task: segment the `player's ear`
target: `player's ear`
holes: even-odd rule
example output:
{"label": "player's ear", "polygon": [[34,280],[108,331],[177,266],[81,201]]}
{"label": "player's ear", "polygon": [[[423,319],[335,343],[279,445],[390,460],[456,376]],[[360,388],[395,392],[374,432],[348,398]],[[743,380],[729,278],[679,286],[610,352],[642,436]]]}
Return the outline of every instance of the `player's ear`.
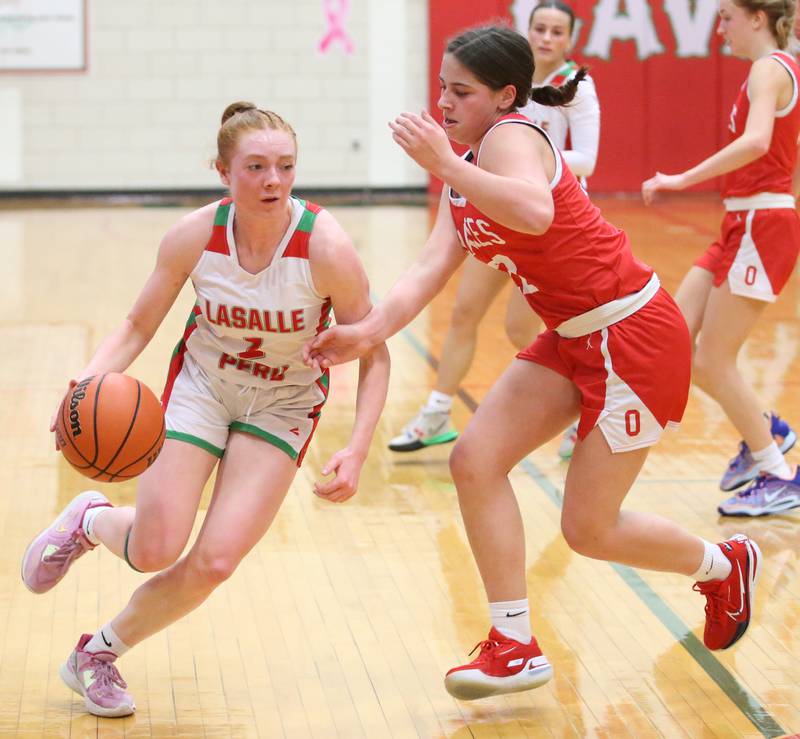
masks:
{"label": "player's ear", "polygon": [[228,171],[221,159],[217,158],[214,162],[214,166],[218,173],[221,181],[224,185],[229,186],[230,182]]}

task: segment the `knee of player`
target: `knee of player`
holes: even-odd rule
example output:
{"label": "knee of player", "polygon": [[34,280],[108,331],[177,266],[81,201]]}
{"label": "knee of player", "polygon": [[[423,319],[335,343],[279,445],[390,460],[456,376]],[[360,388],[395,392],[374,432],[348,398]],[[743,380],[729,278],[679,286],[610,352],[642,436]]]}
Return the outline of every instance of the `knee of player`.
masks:
{"label": "knee of player", "polygon": [[191,568],[193,581],[204,588],[211,590],[227,580],[234,572],[238,564],[239,560],[222,553],[201,552],[190,553],[188,563]]}
{"label": "knee of player", "polygon": [[466,302],[464,303],[457,303],[454,307],[451,319],[450,330],[462,335],[471,335],[476,333],[480,323],[485,313],[482,307]]}
{"label": "knee of player", "polygon": [[175,563],[181,554],[181,549],[175,546],[170,547],[168,542],[153,541],[142,544],[135,542],[128,549],[127,556],[131,565],[141,572],[157,572],[165,569]]}
{"label": "knee of player", "polygon": [[521,325],[512,320],[507,320],[505,327],[507,337],[514,347],[518,350],[524,349],[532,343],[536,335],[536,331],[527,323]]}
{"label": "knee of player", "polygon": [[475,469],[475,456],[470,448],[471,444],[462,437],[456,443],[451,452],[449,459],[449,466],[454,482],[466,482],[474,477]]}
{"label": "knee of player", "polygon": [[725,363],[723,358],[718,356],[711,350],[701,344],[695,350],[692,361],[692,375],[694,383],[701,386],[707,385],[720,375]]}
{"label": "knee of player", "polygon": [[570,549],[581,555],[592,558],[603,559],[603,533],[591,516],[572,514],[562,511],[561,525],[562,533]]}

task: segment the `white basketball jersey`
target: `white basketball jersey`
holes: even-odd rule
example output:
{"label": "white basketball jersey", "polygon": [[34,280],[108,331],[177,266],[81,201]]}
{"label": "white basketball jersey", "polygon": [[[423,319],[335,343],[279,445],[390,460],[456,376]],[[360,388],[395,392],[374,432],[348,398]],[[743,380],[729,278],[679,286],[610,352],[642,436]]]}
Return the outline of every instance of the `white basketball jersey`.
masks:
{"label": "white basketball jersey", "polygon": [[187,351],[206,372],[235,384],[248,386],[309,385],[319,379],[322,373],[306,366],[302,361],[301,350],[304,344],[330,324],[331,299],[318,295],[313,284],[308,253],[308,243],[319,206],[295,198],[291,198],[292,212],[290,224],[269,265],[257,274],[252,274],[240,266],[233,231],[235,208],[231,198],[219,202],[209,243],[191,274],[197,299],[182,340],[176,349],[170,369],[170,376],[180,371],[183,351]]}
{"label": "white basketball jersey", "polygon": [[[546,131],[557,148],[566,149],[567,138],[569,131],[569,122],[566,110],[560,107],[541,105],[529,100],[529,103],[518,111],[524,115],[541,128]],[[558,87],[565,83],[578,69],[577,65],[569,60],[564,66],[555,71],[542,82],[534,87],[553,86]],[[578,86],[578,92],[575,97],[584,89],[585,81]]]}

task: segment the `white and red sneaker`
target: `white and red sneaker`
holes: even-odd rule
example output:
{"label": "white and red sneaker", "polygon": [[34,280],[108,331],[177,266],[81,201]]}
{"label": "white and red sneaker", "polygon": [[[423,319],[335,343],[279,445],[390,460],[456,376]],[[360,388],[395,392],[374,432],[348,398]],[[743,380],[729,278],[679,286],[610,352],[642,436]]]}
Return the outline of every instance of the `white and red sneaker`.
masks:
{"label": "white and red sneaker", "polygon": [[539,648],[534,637],[527,645],[506,637],[493,627],[486,640],[479,643],[470,654],[480,648],[478,656],[470,663],[451,669],[445,677],[445,687],[453,697],[463,700],[472,700],[500,694],[516,692],[537,688],[550,680],[553,674],[552,667]]}
{"label": "white and red sneaker", "polygon": [[742,637],[748,627],[751,618],[753,597],[757,578],[760,573],[762,556],[758,545],[744,534],[738,534],[718,545],[732,564],[731,574],[724,580],[716,580],[695,583],[693,589],[706,596],[707,602],[705,607],[706,621],[703,640],[706,647],[711,650],[727,649]]}

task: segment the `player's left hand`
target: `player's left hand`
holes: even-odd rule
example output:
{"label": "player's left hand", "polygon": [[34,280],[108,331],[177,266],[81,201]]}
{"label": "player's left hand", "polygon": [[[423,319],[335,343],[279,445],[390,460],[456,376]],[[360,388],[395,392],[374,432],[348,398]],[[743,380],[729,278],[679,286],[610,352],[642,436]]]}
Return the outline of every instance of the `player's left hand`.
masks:
{"label": "player's left hand", "polygon": [[373,345],[367,339],[361,321],[353,324],[337,324],[321,332],[303,346],[302,351],[303,362],[309,367],[316,369],[326,369],[336,364],[347,362],[360,357],[370,351]]}
{"label": "player's left hand", "polygon": [[333,502],[343,502],[349,499],[356,493],[361,469],[364,461],[363,457],[356,454],[348,447],[335,453],[321,470],[323,475],[335,474],[334,478],[327,482],[315,482],[313,492],[320,498]]}
{"label": "player's left hand", "polygon": [[663,173],[657,172],[655,176],[643,182],[642,187],[642,196],[645,204],[650,205],[653,201],[655,193],[659,190],[680,190],[685,189],[686,185],[682,174],[674,175],[668,175]]}
{"label": "player's left hand", "polygon": [[433,175],[441,178],[441,172],[445,164],[452,158],[456,157],[446,133],[442,127],[426,110],[419,115],[408,113],[402,113],[393,121],[389,123],[394,141],[399,144],[410,157]]}

